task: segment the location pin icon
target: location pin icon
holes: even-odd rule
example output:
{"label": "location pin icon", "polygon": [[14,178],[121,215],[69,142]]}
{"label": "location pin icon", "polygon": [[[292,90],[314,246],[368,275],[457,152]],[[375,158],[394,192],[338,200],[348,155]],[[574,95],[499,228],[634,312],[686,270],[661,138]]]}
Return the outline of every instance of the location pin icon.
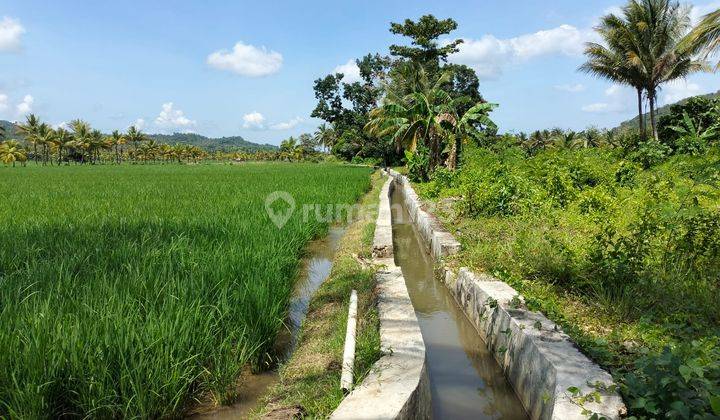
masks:
{"label": "location pin icon", "polygon": [[[295,200],[293,198],[288,192],[282,191],[275,191],[267,196],[265,202],[265,209],[272,222],[281,230],[289,220],[295,210],[296,206]],[[283,211],[276,211],[274,205],[277,201],[282,201],[289,207]]]}

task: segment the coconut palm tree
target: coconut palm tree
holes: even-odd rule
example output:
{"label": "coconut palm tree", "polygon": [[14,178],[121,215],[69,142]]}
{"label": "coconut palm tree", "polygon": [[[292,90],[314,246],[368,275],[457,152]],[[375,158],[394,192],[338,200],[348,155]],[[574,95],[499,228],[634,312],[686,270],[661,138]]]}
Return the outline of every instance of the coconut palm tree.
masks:
{"label": "coconut palm tree", "polygon": [[33,145],[33,158],[37,164],[38,160],[37,145],[37,139],[38,129],[41,124],[40,119],[34,114],[28,114],[26,117],[26,123],[17,125],[18,132],[23,135],[23,136],[28,143]]}
{"label": "coconut palm tree", "polygon": [[41,123],[37,128],[34,138],[36,145],[40,145],[42,149],[42,157],[43,165],[46,165],[49,161],[51,164],[50,155],[50,150],[54,141],[55,133],[51,126],[46,123]]}
{"label": "coconut palm tree", "polygon": [[120,150],[120,146],[126,144],[127,141],[125,136],[122,135],[118,130],[114,130],[108,139],[112,147],[114,147],[115,155],[115,160],[117,164],[121,164]]}
{"label": "coconut palm tree", "polygon": [[18,141],[14,140],[8,140],[0,143],[0,160],[5,164],[12,164],[13,168],[17,162],[25,163],[27,159],[27,154]]}
{"label": "coconut palm tree", "polygon": [[[430,84],[424,69],[416,65],[411,72],[408,65],[403,71],[407,73],[403,76],[406,80],[389,89],[383,105],[370,111],[370,121],[364,126],[368,133],[378,138],[390,138],[397,148],[415,152],[420,143],[429,149],[429,170],[435,169],[439,164],[449,138],[451,146],[451,154],[456,154],[457,148],[456,138],[451,138],[461,119],[456,113],[460,104],[467,104],[467,97],[452,98],[442,87],[452,78],[452,72],[445,72],[435,83]],[[476,123],[485,108],[479,107],[472,112],[468,111],[464,127]],[[403,94],[409,90],[413,90],[408,94]]]}
{"label": "coconut palm tree", "polygon": [[333,128],[328,126],[323,122],[318,128],[314,135],[316,140],[318,144],[327,150],[331,150],[335,143],[337,139],[337,134]]}
{"label": "coconut palm tree", "polygon": [[136,151],[139,147],[140,143],[141,143],[147,139],[144,133],[133,125],[134,126],[130,126],[125,136],[127,142],[133,144]]}
{"label": "coconut palm tree", "polygon": [[71,121],[69,125],[72,132],[73,139],[70,144],[73,149],[80,154],[82,163],[85,163],[85,155],[91,148],[91,142],[90,144],[92,129],[88,123],[79,119]]}
{"label": "coconut palm tree", "polygon": [[624,55],[626,63],[635,69],[638,73],[649,102],[652,135],[657,141],[656,107],[658,90],[664,83],[685,77],[694,72],[708,68],[705,62],[694,58],[694,51],[680,44],[690,27],[689,8],[674,0],[631,0],[623,9],[623,17],[611,15],[602,22],[612,42],[613,48]]}
{"label": "coconut palm tree", "polygon": [[607,45],[592,42],[586,43],[585,54],[589,60],[580,67],[580,71],[621,84],[630,86],[636,90],[640,133],[644,138],[645,130],[643,103],[643,97],[644,85],[641,73],[637,68],[627,61],[624,48],[618,39],[618,32],[613,30],[616,25],[617,16],[607,15],[601,19],[601,23],[596,29]]}
{"label": "coconut palm tree", "polygon": [[56,130],[53,138],[52,143],[57,152],[57,162],[59,166],[62,162],[63,156],[63,150],[66,150],[72,146],[73,137],[71,133],[67,130],[61,127]]}
{"label": "coconut palm tree", "polygon": [[449,140],[450,144],[450,148],[446,162],[447,169],[456,170],[464,139],[472,138],[479,144],[482,140],[482,136],[487,132],[495,134],[497,130],[497,125],[490,119],[489,114],[498,105],[485,102],[481,102],[473,106],[458,119],[454,121],[448,120],[452,123],[454,130]]}

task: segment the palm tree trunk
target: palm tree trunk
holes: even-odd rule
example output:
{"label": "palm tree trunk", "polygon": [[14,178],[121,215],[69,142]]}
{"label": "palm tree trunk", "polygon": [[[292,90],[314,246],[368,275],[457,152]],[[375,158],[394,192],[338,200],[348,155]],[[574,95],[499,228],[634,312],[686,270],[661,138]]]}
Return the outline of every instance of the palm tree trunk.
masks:
{"label": "palm tree trunk", "polygon": [[658,135],[656,123],[655,100],[656,93],[654,90],[648,94],[649,99],[650,111],[651,125],[652,133],[653,137],[656,141],[659,140]]}
{"label": "palm tree trunk", "polygon": [[642,93],[643,89],[641,88],[637,88],[638,102],[638,107],[639,125],[641,138],[645,138],[645,131],[644,116],[642,104]]}

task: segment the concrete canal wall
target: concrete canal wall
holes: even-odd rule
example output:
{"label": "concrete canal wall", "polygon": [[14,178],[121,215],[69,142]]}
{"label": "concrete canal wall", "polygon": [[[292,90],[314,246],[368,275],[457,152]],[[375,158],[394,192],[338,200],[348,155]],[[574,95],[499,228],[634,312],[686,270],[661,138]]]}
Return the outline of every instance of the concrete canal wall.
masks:
{"label": "concrete canal wall", "polygon": [[[610,375],[581,353],[568,336],[560,330],[558,326],[540,313],[527,310],[519,294],[507,284],[493,277],[474,273],[465,267],[455,272],[441,265],[444,258],[460,251],[460,243],[444,229],[436,217],[423,209],[421,202],[406,177],[394,171],[389,171],[397,187],[402,193],[404,204],[427,246],[439,264],[443,280],[458,304],[491,350],[531,418],[567,420],[588,418],[587,410],[609,419],[617,419],[626,411],[621,398],[613,389],[613,380]],[[573,399],[568,389],[572,387],[578,388],[582,395],[598,392],[601,400],[580,404],[577,398]]]}

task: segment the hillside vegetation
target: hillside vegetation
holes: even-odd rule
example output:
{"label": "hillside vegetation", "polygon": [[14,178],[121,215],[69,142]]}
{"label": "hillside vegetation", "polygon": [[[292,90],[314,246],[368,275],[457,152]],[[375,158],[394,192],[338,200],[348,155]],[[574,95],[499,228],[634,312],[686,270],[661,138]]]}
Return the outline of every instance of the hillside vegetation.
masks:
{"label": "hillside vegetation", "polygon": [[[213,138],[194,133],[175,133],[171,134],[145,134],[148,140],[153,140],[158,143],[171,144],[191,145],[199,147],[209,152],[222,151],[226,152],[231,151],[256,152],[261,151],[274,151],[278,149],[277,146],[266,144],[261,144],[250,142],[240,136],[236,136]],[[0,128],[5,129],[5,138],[23,140],[26,136],[19,130],[17,125],[5,120],[0,120]]]}

